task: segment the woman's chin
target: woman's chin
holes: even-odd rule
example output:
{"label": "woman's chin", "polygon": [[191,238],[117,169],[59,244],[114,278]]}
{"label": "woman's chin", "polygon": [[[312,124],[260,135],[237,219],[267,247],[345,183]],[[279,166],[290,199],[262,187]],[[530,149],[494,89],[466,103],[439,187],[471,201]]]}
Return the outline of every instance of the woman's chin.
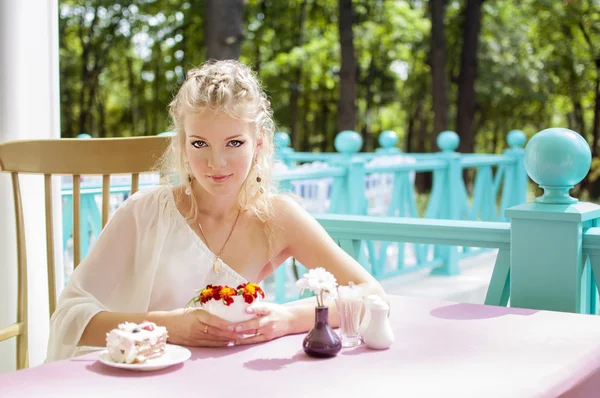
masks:
{"label": "woman's chin", "polygon": [[241,187],[233,184],[207,184],[207,186],[202,186],[206,191],[213,196],[226,197],[233,196],[237,196],[238,193]]}

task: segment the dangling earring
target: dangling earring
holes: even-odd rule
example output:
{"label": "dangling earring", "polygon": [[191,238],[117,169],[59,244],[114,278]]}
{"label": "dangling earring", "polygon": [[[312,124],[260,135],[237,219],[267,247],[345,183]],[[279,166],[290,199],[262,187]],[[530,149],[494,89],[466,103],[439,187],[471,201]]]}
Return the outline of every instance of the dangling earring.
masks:
{"label": "dangling earring", "polygon": [[188,182],[185,190],[185,194],[189,196],[191,195],[192,191],[192,178],[189,174],[188,177]]}
{"label": "dangling earring", "polygon": [[190,196],[192,192],[192,181],[191,170],[188,162],[186,161],[184,165],[184,168],[188,175],[188,179],[187,184],[185,191],[185,193],[186,195]]}
{"label": "dangling earring", "polygon": [[255,164],[255,167],[257,175],[256,180],[259,185],[259,190],[260,194],[263,194],[264,192],[264,188],[261,183],[262,181],[262,180],[259,174],[260,174],[260,166],[257,164]]}

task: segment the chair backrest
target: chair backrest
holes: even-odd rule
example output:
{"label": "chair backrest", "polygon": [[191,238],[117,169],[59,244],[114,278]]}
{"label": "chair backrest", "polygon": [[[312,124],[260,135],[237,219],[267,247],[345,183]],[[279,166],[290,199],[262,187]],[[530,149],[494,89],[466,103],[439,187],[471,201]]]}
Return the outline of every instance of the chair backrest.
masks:
{"label": "chair backrest", "polygon": [[47,264],[49,300],[49,312],[51,317],[56,307],[56,295],[54,240],[54,230],[52,190],[52,175],[70,175],[73,179],[73,263],[75,268],[80,262],[81,235],[80,224],[81,192],[80,177],[84,175],[102,175],[102,229],[109,217],[110,176],[114,174],[131,174],[131,195],[139,189],[139,173],[152,172],[157,161],[170,144],[170,138],[165,136],[146,137],[95,139],[60,139],[22,140],[0,143],[0,171],[11,174],[16,221],[18,283],[17,322],[4,328],[0,328],[0,341],[17,337],[17,369],[28,367],[27,326],[27,264],[22,195],[19,183],[19,174],[33,174],[44,175],[45,197]]}

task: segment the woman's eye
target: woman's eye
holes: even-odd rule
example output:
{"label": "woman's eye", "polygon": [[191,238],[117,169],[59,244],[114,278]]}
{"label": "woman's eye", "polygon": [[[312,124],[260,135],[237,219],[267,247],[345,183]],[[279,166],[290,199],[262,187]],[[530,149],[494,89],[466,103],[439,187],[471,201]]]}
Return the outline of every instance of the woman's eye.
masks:
{"label": "woman's eye", "polygon": [[196,148],[201,148],[206,146],[206,143],[203,141],[195,141],[190,144]]}
{"label": "woman's eye", "polygon": [[227,144],[233,147],[239,147],[243,145],[244,143],[243,141],[237,140],[232,140]]}

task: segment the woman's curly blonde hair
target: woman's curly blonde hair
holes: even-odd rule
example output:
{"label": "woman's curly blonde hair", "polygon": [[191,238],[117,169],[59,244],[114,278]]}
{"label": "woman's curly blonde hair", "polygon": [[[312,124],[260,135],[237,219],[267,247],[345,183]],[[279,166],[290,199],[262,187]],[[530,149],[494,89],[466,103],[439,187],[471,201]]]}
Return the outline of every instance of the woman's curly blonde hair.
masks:
{"label": "woman's curly blonde hair", "polygon": [[[255,157],[256,167],[252,167],[238,194],[238,204],[241,211],[250,210],[264,223],[272,219],[272,195],[275,191],[271,173],[274,153],[273,136],[275,129],[270,103],[256,75],[248,66],[233,60],[207,61],[202,65],[187,72],[186,79],[169,105],[169,111],[172,121],[172,130],[174,134],[170,146],[163,156],[158,167],[164,176],[177,172],[180,182],[187,183],[189,176],[185,166],[187,162],[185,152],[186,133],[184,129],[184,120],[187,113],[209,109],[239,119],[251,122],[256,140],[261,142],[261,148]],[[188,218],[194,220],[197,216],[197,208],[194,196],[190,194],[191,204],[191,211]],[[257,179],[259,173],[264,193],[261,193]]]}

